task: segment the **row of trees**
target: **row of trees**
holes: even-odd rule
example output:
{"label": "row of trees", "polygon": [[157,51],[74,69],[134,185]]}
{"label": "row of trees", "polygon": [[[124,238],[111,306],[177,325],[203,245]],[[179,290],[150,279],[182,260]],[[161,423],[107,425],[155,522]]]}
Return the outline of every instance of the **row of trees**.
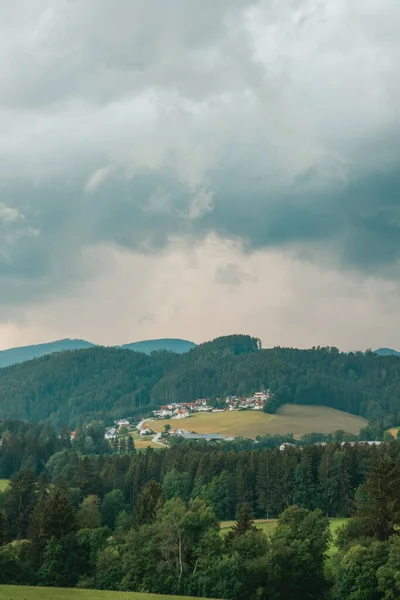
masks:
{"label": "row of trees", "polygon": [[[235,519],[240,505],[247,504],[253,515],[260,518],[275,518],[293,504],[311,510],[319,508],[330,517],[347,517],[350,513],[356,490],[365,478],[365,474],[379,453],[393,447],[397,449],[397,442],[393,441],[382,448],[360,445],[353,446],[336,444],[290,447],[282,451],[275,449],[241,449],[240,444],[235,449],[195,442],[175,446],[167,450],[149,450],[139,453],[131,452],[85,456],[78,451],[65,448],[54,453],[47,461],[42,474],[48,483],[62,478],[69,490],[73,490],[75,507],[86,496],[95,495],[101,499],[108,493],[118,489],[123,495],[124,501],[131,512],[145,484],[153,480],[160,484],[167,499],[179,497],[186,501],[200,497],[211,507],[220,520]],[[28,469],[33,478],[38,473]],[[24,531],[18,534],[23,537]]]}
{"label": "row of trees", "polygon": [[274,396],[267,409],[273,411],[284,403],[311,404],[325,405],[364,416],[370,421],[387,428],[400,422],[400,358],[395,356],[381,357],[371,352],[341,353],[335,348],[315,348],[308,350],[285,348],[261,349],[259,339],[240,335],[221,338],[195,348],[186,354],[178,355],[168,352],[156,352],[149,356],[127,350],[99,347],[55,354],[0,370],[0,418],[43,420],[49,419],[59,428],[64,422],[74,427],[95,420],[111,421],[116,418],[145,415],[156,405],[193,400],[202,397],[209,398],[211,402],[227,395],[247,395],[264,387],[272,389]]}
{"label": "row of trees", "polygon": [[68,426],[64,426],[58,435],[51,423],[40,424],[32,422],[5,420],[0,422],[0,478],[9,478],[21,468],[31,470],[37,475],[44,471],[47,463],[52,456],[63,450],[71,449],[83,455],[120,454],[133,454],[135,450],[134,439],[129,436],[109,440],[105,440],[105,427],[103,423],[95,422],[77,429],[74,439],[71,439],[71,433]]}
{"label": "row of trees", "polygon": [[254,524],[247,503],[240,506],[236,523],[224,537],[219,522],[211,506],[200,495],[186,500],[174,493],[171,472],[166,474],[163,486],[155,480],[148,481],[137,495],[132,509],[119,488],[107,493],[101,498],[93,494],[82,497],[85,491],[69,487],[65,478],[58,477],[49,485],[43,474],[36,479],[30,471],[22,471],[14,476],[7,491],[0,499],[0,583],[126,590],[225,598],[233,600],[350,600],[392,600],[400,596],[400,547],[398,533],[400,525],[400,493],[399,446],[395,444],[380,450],[374,458],[365,480],[358,488],[352,517],[339,532],[337,542],[339,549],[335,557],[327,563],[327,552],[332,541],[328,520],[323,511],[291,506],[283,512],[272,535],[267,536]]}

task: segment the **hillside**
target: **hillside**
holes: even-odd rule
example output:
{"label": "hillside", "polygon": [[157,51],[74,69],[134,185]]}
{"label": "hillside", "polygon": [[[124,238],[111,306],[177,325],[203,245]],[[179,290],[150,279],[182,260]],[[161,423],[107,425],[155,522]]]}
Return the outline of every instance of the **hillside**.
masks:
{"label": "hillside", "polygon": [[380,356],[389,356],[393,355],[396,356],[400,356],[400,352],[390,348],[380,348],[376,350],[375,349],[375,353]]}
{"label": "hillside", "polygon": [[144,353],[149,354],[152,352],[164,350],[174,352],[179,354],[187,352],[196,346],[196,344],[187,340],[171,338],[162,338],[164,339],[146,340],[123,345],[122,348]]}
{"label": "hillside", "polygon": [[358,434],[361,428],[367,427],[367,422],[364,418],[323,406],[299,406],[287,404],[280,408],[276,414],[267,414],[260,411],[233,411],[221,413],[197,413],[179,423],[176,419],[153,421],[146,422],[153,431],[162,432],[167,423],[174,427],[181,427],[199,434],[216,433],[229,437],[246,437],[254,439],[258,436],[262,436],[268,433],[272,435],[279,435],[292,433],[296,439],[300,439],[303,435],[314,432],[325,433],[332,433],[338,430],[343,430],[349,433]]}
{"label": "hillside", "polygon": [[[64,339],[57,341],[35,345],[19,347],[0,351],[0,368],[16,364],[58,352],[68,351],[91,348],[95,347],[96,345],[88,341],[76,339]],[[193,342],[186,340],[171,338],[165,338],[166,339],[147,340],[131,343],[116,347],[150,354],[151,352],[164,350],[181,354],[190,350],[197,346]]]}
{"label": "hillside", "polygon": [[124,416],[127,411],[132,415],[139,410],[144,410],[151,402],[151,389],[173,365],[178,355],[165,352],[150,356],[122,349],[96,347],[86,350],[80,350],[49,355],[35,360],[0,369],[0,418],[41,420],[49,419],[59,426],[65,423],[76,425],[87,419],[103,419],[112,414],[115,418]]}
{"label": "hillside", "polygon": [[95,345],[84,340],[74,339],[65,339],[57,341],[35,345],[24,346],[0,351],[0,368],[27,361],[50,354],[58,352],[82,349],[86,349],[94,346]]}
{"label": "hillside", "polygon": [[148,355],[124,349],[96,347],[78,351],[55,354],[0,370],[0,418],[41,420],[49,418],[57,426],[67,423],[74,425],[92,418],[113,418],[147,413],[152,406],[173,402],[188,401],[203,397],[213,399],[230,394],[244,396],[265,387],[273,391],[276,408],[283,404],[322,405],[365,417],[369,420],[381,422],[386,428],[398,425],[398,414],[400,410],[400,358],[395,356],[380,357],[373,353],[341,353],[335,348],[316,348],[308,350],[285,348],[261,349],[259,340],[246,336],[227,336],[201,345],[184,354],[158,352]]}

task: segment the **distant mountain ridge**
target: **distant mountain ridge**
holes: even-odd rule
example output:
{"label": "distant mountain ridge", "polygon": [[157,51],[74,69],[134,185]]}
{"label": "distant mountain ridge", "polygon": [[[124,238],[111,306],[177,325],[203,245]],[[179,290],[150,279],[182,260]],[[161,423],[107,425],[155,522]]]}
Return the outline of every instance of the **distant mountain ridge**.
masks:
{"label": "distant mountain ridge", "polygon": [[162,339],[148,340],[125,344],[121,346],[124,349],[129,349],[138,352],[142,352],[148,354],[154,351],[165,350],[171,351],[180,354],[187,352],[196,346],[196,344],[188,340],[172,338],[164,338]]}
{"label": "distant mountain ridge", "polygon": [[[0,351],[0,368],[6,367],[58,352],[86,349],[98,346],[85,340],[65,338],[64,339],[46,343],[13,348]],[[121,345],[116,347],[149,354],[154,351],[165,350],[171,351],[180,354],[184,353],[197,346],[189,340],[170,338],[163,339],[147,340]]]}
{"label": "distant mountain ridge", "polygon": [[166,352],[133,352],[128,348],[99,346],[68,352],[56,352],[40,358],[0,369],[0,419],[24,419],[36,421],[49,420],[58,427],[69,424],[73,427],[95,420],[111,423],[115,419],[148,416],[153,407],[174,402],[190,402],[200,398],[207,398],[214,403],[229,396],[246,397],[258,390],[272,389],[273,401],[266,409],[273,412],[283,404],[326,406],[368,418],[382,437],[385,428],[397,426],[400,409],[400,356],[379,356],[371,352],[343,353],[332,347],[303,350],[279,347],[263,349],[259,339],[244,335],[235,334],[204,343],[186,353]]}
{"label": "distant mountain ridge", "polygon": [[400,352],[396,350],[389,348],[380,348],[376,350],[374,352],[380,356],[389,356],[391,355],[400,356]]}

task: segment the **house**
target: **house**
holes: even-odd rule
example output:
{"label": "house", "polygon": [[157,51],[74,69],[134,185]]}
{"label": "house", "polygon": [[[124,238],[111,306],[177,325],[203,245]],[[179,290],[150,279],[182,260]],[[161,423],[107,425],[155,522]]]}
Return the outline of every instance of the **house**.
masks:
{"label": "house", "polygon": [[76,431],[72,431],[70,435],[71,442],[73,439],[74,441],[74,439],[76,435]]}
{"label": "house", "polygon": [[270,393],[268,392],[256,392],[253,397],[254,400],[259,401],[264,401],[270,398]]}
{"label": "house", "polygon": [[130,425],[130,424],[129,420],[125,419],[123,419],[115,422],[118,427],[118,428],[125,427],[129,427]]}
{"label": "house", "polygon": [[296,445],[291,443],[283,443],[279,448],[280,451],[286,450],[287,448],[292,447],[296,447]]}
{"label": "house", "polygon": [[264,406],[264,401],[256,400],[254,403],[253,410],[263,410]]}
{"label": "house", "polygon": [[108,428],[105,433],[105,434],[104,438],[107,440],[114,439],[118,437],[117,429],[115,428]]}
{"label": "house", "polygon": [[190,416],[188,410],[186,409],[181,409],[176,412],[176,414],[175,418],[180,419],[187,418]]}
{"label": "house", "polygon": [[144,425],[140,427],[139,434],[142,435],[147,435],[152,434],[152,430],[148,427]]}

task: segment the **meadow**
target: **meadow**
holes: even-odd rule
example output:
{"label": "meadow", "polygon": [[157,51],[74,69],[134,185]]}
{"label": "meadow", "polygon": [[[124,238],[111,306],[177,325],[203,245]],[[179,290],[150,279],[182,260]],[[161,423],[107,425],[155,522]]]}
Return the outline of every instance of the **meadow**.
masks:
{"label": "meadow", "polygon": [[[332,536],[332,542],[330,547],[328,551],[328,558],[332,558],[333,555],[337,552],[336,541],[336,535],[339,528],[346,523],[347,519],[343,518],[331,518],[330,521],[330,528]],[[275,528],[277,524],[277,519],[261,519],[255,521],[256,526],[261,529],[267,534],[271,534]],[[221,528],[221,532],[224,536],[235,523],[235,521],[223,521],[220,526]]]}
{"label": "meadow", "polygon": [[0,600],[96,600],[194,600],[187,597],[179,596],[173,596],[124,592],[113,592],[105,591],[62,588],[48,588],[0,585]]}
{"label": "meadow", "polygon": [[162,432],[167,423],[174,427],[180,427],[192,432],[201,434],[210,433],[217,433],[230,437],[243,437],[254,438],[267,434],[285,434],[292,433],[296,439],[307,433],[315,432],[324,433],[331,433],[337,430],[343,430],[349,433],[358,434],[361,428],[367,426],[367,421],[363,417],[357,416],[338,410],[322,406],[308,406],[287,404],[281,407],[279,411],[273,415],[267,414],[261,411],[234,411],[214,413],[195,413],[190,417],[182,420],[172,419],[153,421],[148,421],[147,424],[153,431]]}
{"label": "meadow", "polygon": [[0,491],[3,491],[8,487],[9,481],[8,479],[0,479]]}
{"label": "meadow", "polygon": [[159,444],[152,442],[154,435],[146,436],[141,436],[135,431],[137,430],[133,430],[128,433],[134,440],[136,450],[143,450],[149,447],[159,449],[163,447]]}

